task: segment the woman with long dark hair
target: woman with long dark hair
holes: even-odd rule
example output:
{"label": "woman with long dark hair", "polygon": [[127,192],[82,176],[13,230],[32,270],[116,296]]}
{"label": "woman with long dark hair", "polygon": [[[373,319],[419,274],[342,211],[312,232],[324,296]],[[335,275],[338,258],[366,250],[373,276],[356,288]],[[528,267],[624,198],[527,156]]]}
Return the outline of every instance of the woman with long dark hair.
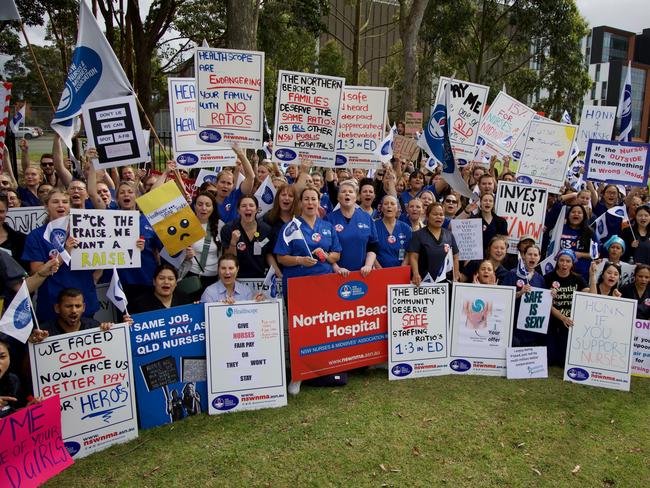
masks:
{"label": "woman with long dark hair", "polygon": [[650,287],[647,286],[650,282],[650,266],[643,264],[637,264],[634,273],[634,282],[627,285],[621,288],[621,293],[624,298],[630,298],[638,301],[636,318],[643,320],[650,320]]}
{"label": "woman with long dark hair", "polygon": [[576,204],[569,207],[566,215],[566,219],[563,226],[562,235],[560,243],[560,249],[569,249],[573,251],[577,257],[577,261],[575,265],[575,272],[579,273],[586,280],[589,276],[589,268],[591,261],[590,246],[593,233],[588,224],[588,217],[585,208],[581,205]]}

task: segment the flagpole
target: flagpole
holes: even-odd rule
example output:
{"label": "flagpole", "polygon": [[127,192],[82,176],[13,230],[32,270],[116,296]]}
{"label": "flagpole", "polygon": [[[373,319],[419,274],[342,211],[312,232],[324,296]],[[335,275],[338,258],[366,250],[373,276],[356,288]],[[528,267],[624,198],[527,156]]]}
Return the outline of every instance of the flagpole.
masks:
{"label": "flagpole", "polygon": [[56,109],[50,94],[42,72],[34,52],[31,44],[28,38],[24,25],[22,21],[20,21],[21,29],[36,67],[41,81],[45,89],[45,93],[47,97],[53,113],[56,113]]}

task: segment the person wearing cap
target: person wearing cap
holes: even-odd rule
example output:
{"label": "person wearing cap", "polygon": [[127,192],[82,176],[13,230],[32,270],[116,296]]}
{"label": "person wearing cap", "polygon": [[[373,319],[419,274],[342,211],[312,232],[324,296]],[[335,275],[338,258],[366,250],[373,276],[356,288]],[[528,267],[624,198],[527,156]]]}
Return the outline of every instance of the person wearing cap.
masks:
{"label": "person wearing cap", "polygon": [[626,247],[623,257],[623,261],[628,262],[640,263],[650,265],[650,205],[645,204],[637,207],[634,221],[631,226],[623,229],[620,236],[624,240]]}
{"label": "person wearing cap", "polygon": [[557,255],[555,269],[544,276],[546,287],[552,291],[553,301],[547,336],[547,343],[548,365],[564,366],[568,333],[568,328],[572,326],[571,311],[574,292],[584,289],[587,285],[582,276],[574,272],[574,267],[577,261],[576,253],[569,249],[562,249]]}
{"label": "person wearing cap", "polygon": [[620,284],[623,285],[630,283],[632,281],[634,272],[634,266],[621,260],[626,250],[625,242],[618,235],[612,235],[603,245],[603,247],[607,253],[606,259],[602,260],[598,265],[597,271],[599,277],[603,270],[606,262],[607,262],[617,265],[620,269],[621,275],[620,280]]}

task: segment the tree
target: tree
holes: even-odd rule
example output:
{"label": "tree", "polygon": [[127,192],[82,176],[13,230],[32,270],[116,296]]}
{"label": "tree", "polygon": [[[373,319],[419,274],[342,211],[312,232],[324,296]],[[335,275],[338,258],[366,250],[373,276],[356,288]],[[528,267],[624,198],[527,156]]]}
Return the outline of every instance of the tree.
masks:
{"label": "tree", "polygon": [[427,5],[429,0],[399,0],[400,7],[399,11],[400,19],[400,34],[403,48],[402,55],[404,74],[404,81],[400,114],[404,114],[407,111],[414,111],[417,107],[416,102],[416,95],[418,83],[417,45],[418,35]]}
{"label": "tree", "polygon": [[226,47],[233,49],[255,50],[257,45],[257,39],[258,17],[262,0],[226,0],[226,8],[227,12],[226,23]]}

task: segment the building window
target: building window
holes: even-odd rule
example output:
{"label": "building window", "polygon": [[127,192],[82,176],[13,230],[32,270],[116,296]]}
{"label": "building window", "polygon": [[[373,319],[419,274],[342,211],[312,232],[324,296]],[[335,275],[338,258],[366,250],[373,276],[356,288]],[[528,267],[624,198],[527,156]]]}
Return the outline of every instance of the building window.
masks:
{"label": "building window", "polygon": [[597,64],[595,70],[595,80],[596,82],[600,81],[600,69],[601,65],[599,64]]}
{"label": "building window", "polygon": [[612,60],[623,60],[627,59],[628,41],[627,37],[615,34],[605,31],[603,41],[602,62],[608,62]]}
{"label": "building window", "polygon": [[593,82],[591,90],[591,94],[590,97],[592,100],[596,99],[596,86],[597,86],[596,82]]}
{"label": "building window", "polygon": [[605,102],[606,97],[607,99],[607,81],[603,81],[601,87],[601,98],[603,101],[603,105]]}

